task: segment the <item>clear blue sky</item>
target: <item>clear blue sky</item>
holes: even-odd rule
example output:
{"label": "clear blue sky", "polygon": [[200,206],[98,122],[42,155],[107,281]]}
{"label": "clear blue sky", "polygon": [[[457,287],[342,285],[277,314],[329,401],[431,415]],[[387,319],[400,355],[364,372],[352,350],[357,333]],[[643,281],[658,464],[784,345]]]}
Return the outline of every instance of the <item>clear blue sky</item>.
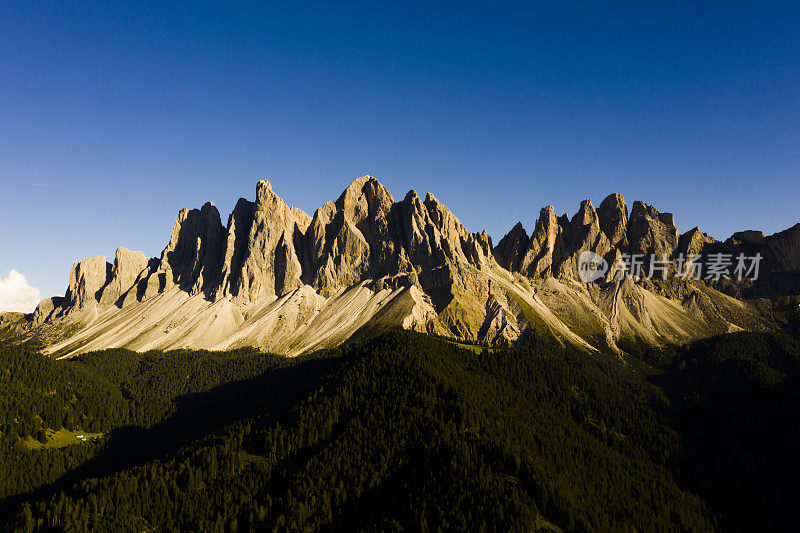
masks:
{"label": "clear blue sky", "polygon": [[496,241],[520,219],[530,232],[541,207],[553,203],[558,211],[573,214],[584,197],[598,204],[609,192],[622,192],[630,204],[640,198],[675,214],[681,232],[696,225],[720,239],[739,229],[757,228],[771,234],[800,221],[800,4],[796,2],[548,2],[529,5],[499,3],[310,3],[241,4],[5,1],[0,10],[0,277],[18,269],[44,296],[64,293],[70,264],[82,257],[113,253],[117,245],[160,255],[178,210],[214,200],[225,223],[237,197],[253,198],[256,180],[267,177],[281,196],[310,213],[361,174],[375,175],[400,199],[410,189],[434,192],[473,232],[486,228]]}

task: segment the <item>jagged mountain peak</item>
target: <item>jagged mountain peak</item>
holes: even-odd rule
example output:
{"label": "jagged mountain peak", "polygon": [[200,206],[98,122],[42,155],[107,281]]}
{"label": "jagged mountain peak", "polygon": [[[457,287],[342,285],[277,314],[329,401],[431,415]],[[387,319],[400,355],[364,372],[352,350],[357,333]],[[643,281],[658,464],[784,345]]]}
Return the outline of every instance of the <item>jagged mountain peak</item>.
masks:
{"label": "jagged mountain peak", "polygon": [[627,246],[627,227],[629,215],[626,203],[623,195],[616,193],[612,193],[603,200],[597,210],[601,229],[607,236],[612,246],[617,247],[623,247]]}
{"label": "jagged mountain peak", "polygon": [[[603,337],[611,348],[628,333],[656,343],[686,333],[700,335],[759,324],[758,312],[742,304],[732,304],[712,289],[670,288],[677,300],[666,300],[642,287],[623,290],[613,283],[611,269],[593,288],[580,281],[578,258],[590,250],[613,264],[624,254],[649,253],[665,254],[749,251],[764,254],[766,271],[800,270],[800,225],[769,237],[751,231],[738,233],[721,244],[696,228],[679,237],[673,216],[643,202],[634,202],[630,215],[622,194],[610,194],[596,207],[586,198],[570,220],[567,214],[557,217],[553,206],[542,207],[530,236],[521,221],[493,247],[489,234],[469,232],[450,209],[428,191],[423,201],[412,188],[399,203],[374,176],[361,176],[346,188],[336,201],[328,201],[310,216],[286,203],[265,179],[257,182],[254,201],[240,198],[224,227],[217,209],[210,201],[198,209],[181,209],[161,257],[148,259],[141,253],[118,248],[113,265],[100,255],[74,264],[66,296],[45,300],[29,318],[30,331],[79,331],[47,348],[64,354],[112,346],[127,346],[137,349],[182,347],[223,348],[252,344],[287,353],[336,344],[364,324],[381,321],[459,338],[489,342],[514,342],[529,335],[546,333],[590,349]],[[684,310],[698,315],[692,320],[676,319]]]}
{"label": "jagged mountain peak", "polygon": [[382,201],[387,199],[394,204],[394,200],[388,189],[381,184],[377,179],[369,175],[365,175],[354,180],[341,194],[335,203],[340,206],[356,201],[361,198],[365,198],[369,201]]}
{"label": "jagged mountain peak", "polygon": [[366,175],[354,180],[342,193],[335,203],[337,209],[343,211],[346,217],[356,225],[360,224],[363,220],[372,217],[376,217],[378,212],[388,212],[394,203],[394,199],[390,192],[374,177]]}
{"label": "jagged mountain peak", "polygon": [[597,222],[597,213],[590,199],[586,199],[581,202],[579,210],[573,217],[571,221],[571,229],[576,230],[581,227],[593,224]]}

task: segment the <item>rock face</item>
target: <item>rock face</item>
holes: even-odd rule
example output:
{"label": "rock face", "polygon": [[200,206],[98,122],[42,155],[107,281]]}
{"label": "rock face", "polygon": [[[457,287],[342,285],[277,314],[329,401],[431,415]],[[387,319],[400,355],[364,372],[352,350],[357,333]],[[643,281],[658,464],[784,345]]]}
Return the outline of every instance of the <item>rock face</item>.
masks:
{"label": "rock face", "polygon": [[110,279],[106,285],[102,289],[100,300],[100,304],[116,304],[123,296],[126,292],[132,288],[139,277],[147,267],[148,263],[148,259],[144,253],[140,251],[131,251],[123,247],[118,247],[116,253]]}
{"label": "rock face", "polygon": [[800,223],[799,223],[788,229],[765,238],[766,245],[775,259],[775,269],[785,271],[793,271],[800,270]]}
{"label": "rock face", "polygon": [[35,326],[39,326],[52,317],[55,311],[63,307],[64,305],[64,298],[55,296],[57,297],[46,298],[40,301],[33,313],[32,321]]}
{"label": "rock face", "polygon": [[691,256],[704,255],[709,246],[718,245],[718,241],[706,234],[698,229],[700,228],[696,227],[680,236],[677,248],[677,253],[681,254],[688,259]]}
{"label": "rock face", "polygon": [[63,299],[56,297],[42,301],[34,314],[33,322],[41,323],[51,317],[97,305],[103,306],[128,304],[141,300],[143,295],[137,293],[137,286],[148,273],[148,265],[156,260],[148,260],[144,253],[139,251],[134,252],[120,246],[116,252],[114,264],[108,263],[104,255],[86,259],[74,264],[70,272],[69,286]]}
{"label": "rock face", "polygon": [[92,258],[88,258],[74,264],[70,272],[69,284],[64,301],[66,308],[80,309],[92,304],[96,304],[99,299],[101,290],[106,284],[110,278],[113,266],[106,261],[106,256],[97,256]]}
{"label": "rock face", "polygon": [[218,209],[209,201],[200,209],[181,209],[161,256],[153,258],[119,247],[113,265],[100,256],[74,263],[65,297],[45,299],[27,319],[28,327],[40,332],[66,324],[80,332],[48,349],[67,353],[113,346],[138,348],[227,348],[252,344],[288,354],[341,342],[364,324],[386,323],[484,343],[512,344],[530,335],[552,335],[590,350],[600,337],[610,348],[627,335],[657,343],[667,339],[726,331],[730,326],[751,327],[758,319],[710,288],[671,289],[679,304],[652,293],[630,280],[616,281],[614,267],[594,283],[580,282],[581,255],[590,250],[612,265],[631,254],[678,256],[713,252],[763,254],[767,272],[800,271],[800,224],[767,238],[757,231],[739,232],[722,244],[696,228],[679,237],[673,217],[637,200],[630,213],[621,194],[608,195],[597,209],[585,199],[574,216],[557,216],[552,205],[541,209],[530,236],[520,222],[494,247],[488,234],[471,232],[431,192],[423,199],[412,189],[399,201],[373,177],[363,176],[346,188],[336,201],[327,202],[310,216],[284,202],[265,179],[257,183],[255,200],[240,199],[223,227]]}
{"label": "rock face", "polygon": [[731,237],[731,239],[741,242],[758,245],[766,245],[766,241],[763,232],[754,230],[745,230],[747,231],[735,232]]}
{"label": "rock face", "polygon": [[218,280],[224,241],[224,230],[221,224],[219,213],[213,203],[208,202],[199,210],[182,209],[173,227],[169,243],[162,253],[160,270],[170,273],[167,277],[168,283],[174,283],[191,294],[213,290]]}
{"label": "rock face", "polygon": [[394,254],[394,243],[390,234],[394,201],[390,193],[372,177],[365,176],[356,180],[346,189],[335,203],[329,202],[315,212],[310,224],[311,238],[308,242],[310,274],[306,277],[312,286],[324,295],[329,295],[341,288],[354,284],[369,271],[388,270]]}
{"label": "rock face", "polygon": [[548,206],[541,209],[532,234],[529,239],[521,223],[517,224],[498,244],[494,249],[494,255],[499,265],[513,272],[519,272],[529,277],[541,277],[552,275],[554,263],[562,258],[565,246],[565,238],[569,233],[569,226],[556,217],[553,206]]}
{"label": "rock face", "polygon": [[573,279],[579,279],[578,262],[581,252],[591,251],[601,256],[606,256],[611,250],[611,245],[605,234],[601,231],[599,218],[590,200],[586,199],[582,202],[578,212],[570,222],[569,238],[568,243],[555,271],[557,277]]}
{"label": "rock face", "polygon": [[528,236],[521,222],[518,222],[507,235],[500,240],[495,248],[494,253],[496,259],[499,265],[508,270],[513,271],[521,271],[520,260],[526,253],[531,240]]}
{"label": "rock face", "polygon": [[452,213],[429,192],[424,201],[413,190],[400,202],[395,202],[390,192],[374,178],[365,176],[354,181],[335,202],[328,202],[316,211],[313,217],[285,203],[266,180],[258,181],[255,202],[240,199],[224,228],[216,208],[210,201],[200,209],[181,209],[160,260],[149,260],[141,253],[119,248],[113,267],[101,257],[84,260],[74,266],[65,302],[66,307],[82,308],[89,302],[126,306],[145,300],[176,286],[191,295],[202,294],[212,302],[230,298],[238,305],[278,298],[307,284],[326,297],[367,279],[406,275],[407,283],[418,283],[417,273],[429,272],[418,282],[428,286],[469,284],[451,274],[469,267],[479,269],[494,261],[490,236],[469,232]]}
{"label": "rock face", "polygon": [[564,231],[557,219],[552,205],[542,208],[529,244],[520,264],[520,271],[530,277],[544,276],[551,275],[554,258],[560,257],[564,248]]}
{"label": "rock face", "polygon": [[228,282],[229,294],[235,297],[237,302],[248,303],[263,298],[274,298],[300,287],[301,267],[295,247],[295,235],[301,235],[300,227],[307,225],[307,215],[289,207],[284,201],[273,192],[271,185],[267,180],[258,181],[256,192],[256,202],[247,208],[242,207],[241,228],[237,228],[234,220],[234,231],[247,231],[247,242],[229,232],[226,243],[243,244],[243,249],[230,251],[226,250],[225,257],[231,256],[239,259],[238,263],[226,263],[223,268],[231,273]]}
{"label": "rock face", "polygon": [[[306,250],[298,255],[304,258],[303,280],[324,295],[328,296],[365,278],[375,279],[404,274],[416,274],[455,265],[467,265],[477,268],[493,259],[491,255],[491,243],[487,234],[471,234],[448,209],[429,192],[424,201],[413,190],[400,202],[395,202],[390,192],[371,176],[365,176],[352,183],[335,202],[328,202],[314,213],[303,240],[299,237],[296,242],[305,242]],[[421,276],[421,283],[439,283],[432,280],[437,276]],[[449,279],[444,282],[451,283],[458,280]]]}
{"label": "rock face", "polygon": [[618,248],[624,248],[628,245],[627,238],[627,229],[628,211],[624,198],[621,194],[615,193],[606,197],[599,206],[597,212],[601,229],[608,239],[611,246]]}
{"label": "rock face", "polygon": [[630,244],[630,250],[631,254],[655,255],[659,257],[665,256],[670,257],[678,244],[679,234],[675,224],[673,215],[669,213],[660,213],[652,206],[640,201],[635,201],[628,222],[628,240]]}
{"label": "rock face", "polygon": [[[589,200],[582,202],[577,213],[569,220],[566,215],[556,218],[552,206],[542,208],[533,233],[528,239],[520,222],[498,243],[493,252],[498,265],[533,279],[552,276],[562,279],[579,280],[578,263],[582,252],[591,251],[607,260],[610,268],[604,278],[606,282],[617,275],[615,265],[621,264],[623,257],[642,255],[641,273],[648,274],[650,257],[665,258],[671,263],[667,270],[674,275],[692,255],[701,266],[696,275],[700,275],[711,254],[728,254],[734,259],[741,253],[750,258],[760,253],[763,258],[762,272],[794,272],[800,269],[800,224],[779,233],[766,237],[760,231],[750,230],[736,233],[723,243],[695,228],[679,236],[673,215],[659,212],[655,207],[640,201],[635,202],[629,215],[624,198],[619,194],[611,194],[605,198],[596,211]],[[654,271],[656,275],[661,274],[660,269]]]}

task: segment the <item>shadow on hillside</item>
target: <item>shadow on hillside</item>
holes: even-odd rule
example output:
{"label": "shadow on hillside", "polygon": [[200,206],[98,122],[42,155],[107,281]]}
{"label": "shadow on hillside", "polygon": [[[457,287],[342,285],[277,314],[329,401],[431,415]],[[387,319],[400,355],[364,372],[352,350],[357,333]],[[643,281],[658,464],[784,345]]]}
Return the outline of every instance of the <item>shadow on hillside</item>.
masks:
{"label": "shadow on hillside", "polygon": [[680,355],[675,367],[652,381],[665,390],[671,399],[666,415],[683,440],[683,452],[679,467],[681,484],[702,497],[719,515],[719,528],[725,531],[792,530],[796,517],[794,506],[797,479],[800,475],[800,463],[797,459],[797,443],[800,437],[800,353],[791,341],[781,344],[768,335],[747,333],[720,337],[696,343]]}
{"label": "shadow on hillside", "polygon": [[52,483],[25,494],[11,496],[0,501],[0,519],[12,519],[22,502],[46,499],[59,492],[78,493],[76,485],[83,480],[106,476],[141,465],[177,450],[192,441],[214,432],[236,421],[253,416],[264,416],[281,420],[289,408],[317,387],[321,382],[340,362],[339,357],[324,357],[299,361],[282,368],[271,369],[260,375],[250,379],[228,383],[205,392],[185,395],[175,399],[176,412],[166,420],[149,428],[129,426],[114,429],[108,434],[106,443],[99,454]]}

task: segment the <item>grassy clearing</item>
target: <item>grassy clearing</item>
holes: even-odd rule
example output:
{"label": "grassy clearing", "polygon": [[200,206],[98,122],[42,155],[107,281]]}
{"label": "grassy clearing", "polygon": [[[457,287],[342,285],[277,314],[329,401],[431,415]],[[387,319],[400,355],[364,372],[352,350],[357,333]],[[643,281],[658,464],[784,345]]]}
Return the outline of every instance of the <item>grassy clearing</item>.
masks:
{"label": "grassy clearing", "polygon": [[50,448],[62,448],[67,446],[85,443],[96,440],[102,437],[103,433],[91,433],[78,430],[71,431],[63,428],[56,431],[49,429],[46,430],[46,442],[43,443],[29,436],[21,442],[24,447],[29,450],[36,450]]}
{"label": "grassy clearing", "polygon": [[467,344],[449,340],[447,341],[461,348],[466,349],[474,353],[479,355],[485,352],[490,353],[495,352],[496,348],[489,347],[478,345]]}

